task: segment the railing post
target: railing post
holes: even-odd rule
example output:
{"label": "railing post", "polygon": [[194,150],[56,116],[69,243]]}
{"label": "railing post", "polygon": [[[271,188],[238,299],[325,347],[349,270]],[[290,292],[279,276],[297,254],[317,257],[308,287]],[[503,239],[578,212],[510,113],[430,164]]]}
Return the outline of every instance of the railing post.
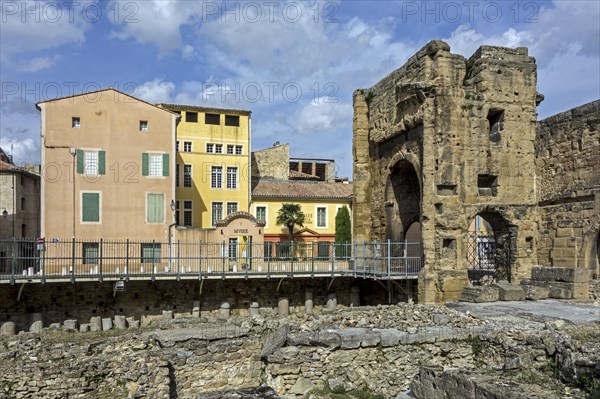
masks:
{"label": "railing post", "polygon": [[387,241],[387,270],[388,278],[390,278],[391,274],[391,242],[389,238]]}
{"label": "railing post", "polygon": [[353,251],[351,255],[352,259],[354,259],[353,266],[353,268],[355,276],[356,276],[357,272],[356,257],[357,243],[358,242],[354,241],[351,247],[351,249],[353,245]]}
{"label": "railing post", "polygon": [[[198,273],[199,279],[201,279],[202,271],[202,262],[203,260],[202,255],[203,243],[201,239],[199,242],[199,253],[198,266],[199,268]],[[210,265],[207,265],[207,273],[208,271],[208,266]]]}
{"label": "railing post", "polygon": [[75,281],[75,237],[73,237],[72,240],[72,250],[71,269],[71,282],[74,283]]}
{"label": "railing post", "polygon": [[373,276],[375,279],[377,266],[376,251],[377,247],[376,246],[376,241],[373,241],[372,243],[373,261]]}
{"label": "railing post", "polygon": [[311,277],[314,277],[315,269],[315,242],[313,241],[311,241],[311,254],[312,272]]}
{"label": "railing post", "polygon": [[334,247],[333,248],[333,243],[328,243],[328,254],[329,252],[329,244],[331,244],[331,274],[332,278],[334,276],[335,264],[335,258],[333,253]]}
{"label": "railing post", "polygon": [[11,284],[15,284],[15,279],[16,259],[16,238],[14,235],[13,238],[12,252],[11,271]]}
{"label": "railing post", "polygon": [[99,272],[98,279],[101,284],[103,281],[103,240],[101,237],[100,241],[99,256]]}
{"label": "railing post", "polygon": [[363,241],[363,276],[366,277],[366,241]]}
{"label": "railing post", "polygon": [[44,240],[44,245],[40,262],[41,284],[45,284],[45,257],[47,246],[46,247],[46,243]]}
{"label": "railing post", "polygon": [[128,238],[126,241],[126,260],[125,269],[126,281],[129,281],[129,244],[130,242]]}
{"label": "railing post", "polygon": [[267,260],[267,278],[271,277],[270,276],[270,266],[272,254],[272,247],[271,242],[268,242],[268,252],[269,254]]}
{"label": "railing post", "polygon": [[[155,256],[155,241],[153,238],[152,245],[152,262],[151,266],[152,270],[152,281],[155,281],[156,277],[156,272],[155,268],[156,263]],[[142,255],[143,257],[143,254]]]}
{"label": "railing post", "polygon": [[292,272],[292,276],[294,272],[294,260],[295,254],[294,241],[291,241],[291,250],[290,267],[290,271]]}
{"label": "railing post", "polygon": [[181,276],[180,261],[180,239],[178,239],[177,242],[177,281],[180,281]]}
{"label": "railing post", "polygon": [[222,275],[223,281],[225,278],[225,262],[226,264],[225,258],[226,254],[225,249],[225,241],[222,241],[222,249],[221,253],[222,261]]}

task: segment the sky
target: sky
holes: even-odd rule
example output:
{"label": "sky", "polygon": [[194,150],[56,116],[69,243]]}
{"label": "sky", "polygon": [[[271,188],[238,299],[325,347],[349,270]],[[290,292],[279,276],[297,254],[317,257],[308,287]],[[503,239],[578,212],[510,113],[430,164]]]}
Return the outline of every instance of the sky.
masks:
{"label": "sky", "polygon": [[397,68],[430,40],[441,39],[449,44],[452,52],[469,58],[481,44],[527,48],[538,64],[538,91],[545,95],[545,101],[537,108],[540,119],[600,98],[600,2],[595,0],[573,1],[378,1],[336,0],[192,1],[188,0],[34,1],[14,1],[0,0],[0,147],[12,153],[17,164],[39,162],[40,115],[34,104],[46,99],[112,87],[153,103],[164,102],[252,110],[252,150],[267,148],[277,141],[290,144],[290,156],[336,159],[339,177],[352,177],[352,92],[359,88],[368,88]]}

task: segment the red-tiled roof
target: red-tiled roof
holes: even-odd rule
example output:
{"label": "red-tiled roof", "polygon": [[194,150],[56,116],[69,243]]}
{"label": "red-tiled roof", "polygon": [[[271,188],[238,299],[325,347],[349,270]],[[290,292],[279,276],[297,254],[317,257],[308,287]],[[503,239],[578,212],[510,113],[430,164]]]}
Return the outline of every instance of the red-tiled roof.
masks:
{"label": "red-tiled roof", "polygon": [[295,179],[314,180],[319,180],[319,176],[309,174],[293,170],[289,170],[289,175],[290,179]]}
{"label": "red-tiled roof", "polygon": [[261,180],[253,183],[252,196],[255,198],[287,198],[292,199],[296,198],[309,199],[346,199],[350,200],[352,197],[352,183],[335,183],[302,181],[285,181]]}

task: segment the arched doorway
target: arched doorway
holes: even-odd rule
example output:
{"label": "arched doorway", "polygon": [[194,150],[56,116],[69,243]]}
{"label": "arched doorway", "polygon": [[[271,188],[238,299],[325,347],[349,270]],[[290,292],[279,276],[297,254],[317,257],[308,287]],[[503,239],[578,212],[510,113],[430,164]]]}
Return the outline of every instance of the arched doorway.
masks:
{"label": "arched doorway", "polygon": [[[407,240],[408,229],[416,223],[417,225],[412,232],[411,240],[421,241],[420,231],[421,190],[418,176],[414,167],[411,163],[405,160],[400,160],[391,170],[386,184],[385,197],[385,213],[386,219],[385,238],[395,242]],[[418,233],[418,237],[414,234]]]}
{"label": "arched doorway", "polygon": [[502,216],[495,212],[482,212],[477,214],[470,224],[468,230],[468,246],[467,251],[468,271],[469,279],[476,284],[483,284],[503,280],[511,281],[511,265],[514,251],[512,247],[515,239],[515,232],[512,231],[508,223]]}

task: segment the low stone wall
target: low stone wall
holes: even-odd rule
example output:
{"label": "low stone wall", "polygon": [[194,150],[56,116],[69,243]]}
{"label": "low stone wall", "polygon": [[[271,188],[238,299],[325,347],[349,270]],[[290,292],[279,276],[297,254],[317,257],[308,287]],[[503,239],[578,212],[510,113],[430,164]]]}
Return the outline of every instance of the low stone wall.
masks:
{"label": "low stone wall", "polygon": [[268,385],[284,398],[297,399],[314,389],[328,386],[344,392],[360,388],[391,398],[408,389],[420,367],[459,368],[468,372],[475,372],[484,368],[496,371],[542,369],[554,358],[564,379],[576,380],[581,373],[594,372],[594,364],[600,364],[598,343],[583,344],[563,339],[556,325],[539,323],[497,325],[486,323],[450,309],[434,306],[406,305],[335,309],[323,309],[313,316],[297,314],[277,319],[274,310],[261,309],[261,314],[250,317],[233,317],[227,320],[214,317],[180,318],[153,321],[150,325],[132,332],[114,330],[102,333],[82,333],[45,329],[40,333],[26,333],[0,341],[0,398],[76,398],[139,397],[171,399],[176,398],[196,399],[205,392],[239,388],[253,388]]}

